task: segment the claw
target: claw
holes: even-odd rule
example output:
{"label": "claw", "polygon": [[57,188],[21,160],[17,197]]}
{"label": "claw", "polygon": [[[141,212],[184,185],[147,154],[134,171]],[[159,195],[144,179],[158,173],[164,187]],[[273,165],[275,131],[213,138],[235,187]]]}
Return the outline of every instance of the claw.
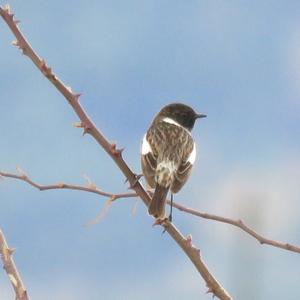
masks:
{"label": "claw", "polygon": [[159,218],[155,219],[155,221],[152,226],[162,225],[162,227],[167,220],[168,222],[168,218],[166,217],[162,218]]}

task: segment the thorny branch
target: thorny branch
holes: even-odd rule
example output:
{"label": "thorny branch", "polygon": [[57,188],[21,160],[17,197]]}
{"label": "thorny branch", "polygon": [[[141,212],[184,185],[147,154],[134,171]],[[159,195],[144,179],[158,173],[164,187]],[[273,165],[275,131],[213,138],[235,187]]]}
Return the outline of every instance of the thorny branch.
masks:
{"label": "thorny branch", "polygon": [[19,168],[17,168],[17,170],[19,174],[15,174],[3,172],[0,171],[0,177],[5,177],[17,179],[26,182],[30,185],[40,190],[40,191],[56,189],[62,189],[79,190],[93,193],[110,198],[113,201],[122,198],[137,197],[137,193],[133,192],[129,193],[124,193],[116,194],[105,192],[97,188],[97,186],[92,182],[90,180],[86,175],[85,177],[88,182],[87,186],[76,185],[72,184],[60,183],[48,185],[44,185],[38,184],[30,179],[26,173]]}
{"label": "thorny branch", "polygon": [[212,214],[201,212],[197,210],[190,208],[188,208],[177,203],[173,202],[173,206],[177,208],[178,210],[203,218],[220,222],[232,225],[237,227],[244,231],[250,235],[257,240],[260,244],[264,244],[272,246],[286,250],[298,253],[300,253],[300,247],[287,243],[277,241],[266,238],[256,232],[247,225],[240,219],[236,220]]}
{"label": "thorny branch", "polygon": [[15,174],[3,172],[0,171],[0,178],[2,177],[11,178],[23,181],[36,188],[41,191],[57,189],[61,189],[76,190],[88,192],[97,194],[108,198],[104,207],[96,217],[96,218],[90,221],[87,225],[92,225],[99,222],[105,215],[111,204],[116,200],[120,198],[126,198],[137,197],[137,192],[131,192],[116,194],[105,192],[97,188],[96,184],[92,182],[88,176],[84,175],[85,179],[88,181],[86,186],[71,184],[67,184],[62,182],[57,184],[43,185],[39,184],[31,180],[25,172],[18,167],[17,170],[18,174]]}
{"label": "thorny branch", "polygon": [[14,249],[9,248],[5,239],[5,237],[3,233],[0,228],[0,254],[4,267],[5,270],[14,289],[16,296],[16,300],[29,300],[29,297],[22,281],[19,273],[12,257],[13,251],[14,253]]}
{"label": "thorny branch", "polygon": [[[22,50],[23,54],[29,57],[36,66],[42,73],[63,95],[67,100],[81,121],[79,126],[83,128],[83,132],[91,135],[113,160],[128,180],[131,187],[139,196],[147,207],[150,200],[150,198],[148,194],[137,180],[136,176],[129,167],[122,157],[122,149],[118,149],[115,144],[109,142],[104,136],[96,127],[82,107],[79,102],[80,94],[73,93],[71,89],[66,86],[52,71],[51,68],[46,65],[46,62],[39,57],[24,37],[17,25],[19,22],[14,20],[14,16],[11,12],[9,6],[5,6],[4,8],[0,7],[0,14],[15,36],[16,40],[13,44]],[[186,239],[171,222],[166,221],[161,224],[169,234],[183,250],[193,263],[194,265],[205,281],[208,288],[208,292],[223,300],[232,299],[228,293],[218,282],[210,272],[202,260],[200,254],[200,250],[193,245],[190,234]]]}
{"label": "thorny branch", "polygon": [[[173,206],[179,210],[202,218],[224,223],[232,225],[239,228],[257,240],[260,244],[264,244],[272,246],[293,252],[300,253],[300,247],[292,244],[277,241],[266,238],[259,234],[254,230],[247,225],[240,219],[236,220],[229,218],[208,213],[201,212],[197,210],[184,206],[173,201]],[[24,181],[36,188],[42,191],[52,189],[62,189],[81,190],[87,192],[95,193],[104,196],[108,197],[109,204],[118,199],[123,198],[127,198],[138,197],[137,193],[133,192],[116,194],[106,192],[99,190],[95,184],[89,181],[87,186],[82,186],[70,184],[61,183],[49,185],[41,185],[34,182],[22,171],[18,168],[20,175],[16,174],[1,172],[0,170],[0,176],[11,178],[13,178]],[[99,218],[96,218],[93,223],[99,221]],[[168,199],[168,205],[170,202]],[[99,214],[102,216],[104,214]],[[107,209],[107,206],[104,208]]]}

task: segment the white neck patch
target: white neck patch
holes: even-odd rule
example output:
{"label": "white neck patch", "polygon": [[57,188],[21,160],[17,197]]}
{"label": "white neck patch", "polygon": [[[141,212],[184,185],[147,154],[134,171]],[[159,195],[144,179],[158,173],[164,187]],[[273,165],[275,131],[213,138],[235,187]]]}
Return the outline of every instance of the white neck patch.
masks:
{"label": "white neck patch", "polygon": [[172,119],[168,117],[165,117],[162,121],[167,123],[175,125],[179,127],[184,127],[179,124],[179,123]]}
{"label": "white neck patch", "polygon": [[166,117],[162,119],[162,121],[167,123],[172,124],[179,127],[183,128],[185,130],[191,135],[190,131],[188,130],[184,127],[174,120],[168,117]]}

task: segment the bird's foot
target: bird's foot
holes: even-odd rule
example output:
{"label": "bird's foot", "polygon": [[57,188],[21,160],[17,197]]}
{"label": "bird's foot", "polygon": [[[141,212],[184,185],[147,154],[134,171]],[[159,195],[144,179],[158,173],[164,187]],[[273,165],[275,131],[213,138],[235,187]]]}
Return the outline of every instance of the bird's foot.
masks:
{"label": "bird's foot", "polygon": [[159,218],[155,219],[155,221],[152,226],[162,225],[163,226],[165,222],[169,220],[169,218],[167,217],[163,217],[165,218]]}

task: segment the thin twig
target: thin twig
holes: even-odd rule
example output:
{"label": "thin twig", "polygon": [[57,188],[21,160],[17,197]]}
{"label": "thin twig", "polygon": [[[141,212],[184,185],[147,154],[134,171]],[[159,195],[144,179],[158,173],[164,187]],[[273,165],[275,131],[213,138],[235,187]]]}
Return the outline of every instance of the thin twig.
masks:
{"label": "thin twig", "polygon": [[19,174],[8,173],[0,171],[0,176],[10,178],[12,178],[23,181],[36,188],[40,190],[41,191],[57,189],[63,189],[76,190],[88,192],[111,198],[113,198],[113,201],[118,199],[120,198],[124,198],[137,197],[137,193],[133,192],[116,194],[105,192],[97,188],[93,183],[89,183],[88,186],[84,186],[64,183],[60,183],[48,185],[42,185],[37,183],[33,181],[23,172],[24,173],[17,175]]}
{"label": "thin twig", "polygon": [[[16,40],[15,45],[22,50],[23,54],[28,56],[37,67],[43,74],[65,97],[79,118],[81,122],[79,126],[83,128],[83,133],[87,133],[90,134],[115,162],[127,179],[132,189],[138,194],[147,207],[151,199],[142,186],[137,180],[137,176],[131,170],[122,157],[122,149],[117,149],[116,144],[110,143],[96,127],[79,103],[80,94],[76,94],[69,88],[52,72],[51,68],[46,65],[45,61],[39,58],[18,28],[17,23],[14,19],[9,7],[0,8],[0,14],[15,36]],[[198,249],[193,246],[189,238],[185,239],[182,235],[171,222],[167,221],[162,224],[166,230],[183,250],[193,263],[194,265],[205,281],[209,292],[223,300],[232,299],[228,292],[223,288],[209,271],[200,256]]]}
{"label": "thin twig", "polygon": [[[48,185],[41,185],[34,182],[23,172],[19,176],[18,174],[8,173],[0,171],[0,176],[17,179],[26,182],[36,188],[42,191],[52,189],[64,189],[79,190],[99,194],[99,195],[109,197],[109,198],[103,210],[96,219],[88,224],[94,224],[98,222],[104,215],[107,211],[109,204],[118,199],[123,198],[129,198],[138,197],[137,193],[133,192],[124,193],[116,194],[105,192],[97,188],[95,184],[91,183],[87,187],[83,186],[76,185],[63,183]],[[229,224],[239,228],[257,240],[260,244],[264,244],[279,248],[293,252],[300,253],[300,247],[292,244],[288,243],[281,242],[269,239],[259,234],[251,228],[240,219],[235,220],[221,216],[203,212],[184,206],[173,201],[173,206],[179,210],[198,217],[223,223]],[[170,204],[170,200],[167,200],[167,203]]]}
{"label": "thin twig", "polygon": [[19,300],[29,300],[29,297],[26,290],[19,273],[12,257],[14,250],[8,247],[5,237],[3,233],[0,228],[0,254],[4,267],[5,270],[14,289],[16,295],[16,299]]}
{"label": "thin twig", "polygon": [[239,228],[247,233],[259,241],[260,244],[265,244],[286,250],[298,253],[300,253],[300,247],[287,243],[277,241],[266,238],[256,232],[247,225],[240,219],[236,220],[216,215],[202,212],[199,211],[191,208],[188,208],[177,203],[175,203],[172,205],[178,209],[178,210],[203,218],[220,222],[228,224],[230,224]]}

